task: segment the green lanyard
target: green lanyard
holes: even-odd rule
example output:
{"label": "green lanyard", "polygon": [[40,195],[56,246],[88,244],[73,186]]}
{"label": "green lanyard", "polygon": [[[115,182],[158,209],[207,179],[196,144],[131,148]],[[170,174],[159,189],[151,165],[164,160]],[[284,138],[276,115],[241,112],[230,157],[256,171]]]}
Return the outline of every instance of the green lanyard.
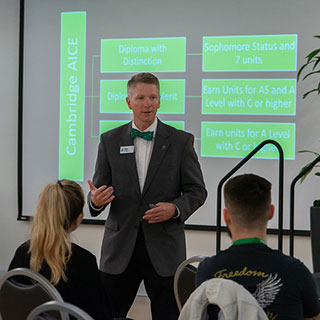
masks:
{"label": "green lanyard", "polygon": [[251,238],[246,238],[237,240],[232,243],[232,245],[237,245],[253,243],[261,243],[266,245],[266,242],[259,238],[255,237]]}

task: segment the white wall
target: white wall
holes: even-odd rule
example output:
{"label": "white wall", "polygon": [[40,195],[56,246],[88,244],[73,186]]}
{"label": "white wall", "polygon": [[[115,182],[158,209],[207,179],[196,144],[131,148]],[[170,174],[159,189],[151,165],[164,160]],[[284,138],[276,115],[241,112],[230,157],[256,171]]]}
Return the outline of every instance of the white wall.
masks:
{"label": "white wall", "polygon": [[0,107],[1,111],[0,124],[0,151],[1,149],[0,166],[0,220],[0,270],[7,268],[9,261],[16,246],[25,238],[27,231],[27,223],[16,222],[17,212],[17,125],[18,103],[18,41],[19,19],[19,0],[0,0],[0,38],[1,42],[0,57]]}
{"label": "white wall", "polygon": [[[26,222],[17,221],[17,143],[18,99],[18,52],[19,20],[19,0],[0,0],[0,37],[1,43],[0,48],[0,106],[1,110],[0,125],[0,148],[1,152],[0,163],[0,238],[0,270],[6,270],[16,248],[19,244],[27,239],[29,231],[30,224]],[[213,232],[193,231],[187,231],[187,238],[188,256],[200,254],[207,255],[212,255],[215,251],[215,235]],[[81,245],[92,251],[99,257],[101,243],[103,232],[103,226],[81,225],[79,229],[74,233],[74,239]],[[295,256],[302,260],[310,269],[312,265],[311,256],[310,241],[309,237],[295,237]],[[275,236],[270,236],[267,240],[272,247],[277,247],[277,240]],[[223,233],[222,244],[223,248],[228,246],[230,242],[227,236]],[[288,253],[288,242],[286,238],[284,247],[284,251]]]}

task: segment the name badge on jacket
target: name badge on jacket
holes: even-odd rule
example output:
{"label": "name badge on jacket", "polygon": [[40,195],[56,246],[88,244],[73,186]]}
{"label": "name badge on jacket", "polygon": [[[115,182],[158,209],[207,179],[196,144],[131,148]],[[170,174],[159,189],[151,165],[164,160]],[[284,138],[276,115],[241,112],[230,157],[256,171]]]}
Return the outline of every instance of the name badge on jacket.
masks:
{"label": "name badge on jacket", "polygon": [[130,146],[121,146],[120,149],[120,154],[123,154],[134,153],[134,146],[132,145]]}

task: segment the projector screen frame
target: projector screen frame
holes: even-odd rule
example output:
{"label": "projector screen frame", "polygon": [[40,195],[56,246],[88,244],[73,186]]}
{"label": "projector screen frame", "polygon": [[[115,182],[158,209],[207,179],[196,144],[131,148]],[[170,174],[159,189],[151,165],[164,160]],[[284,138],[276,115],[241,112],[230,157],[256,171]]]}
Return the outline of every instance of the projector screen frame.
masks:
{"label": "projector screen frame", "polygon": [[[19,38],[19,71],[18,94],[18,171],[18,217],[18,221],[27,221],[32,220],[32,216],[23,215],[23,96],[24,92],[23,81],[24,59],[24,25],[25,3],[26,0],[20,0],[20,15]],[[216,226],[210,225],[186,224],[184,229],[193,230],[216,231]],[[95,225],[103,225],[106,221],[103,219],[84,219],[83,222],[84,224]],[[311,231],[304,230],[295,230],[294,235],[309,236]],[[277,228],[271,228],[267,230],[269,234],[277,234]],[[289,235],[289,229],[284,229],[283,232],[285,235]],[[226,227],[222,227],[222,231],[226,231]],[[214,209],[212,212],[216,211]]]}

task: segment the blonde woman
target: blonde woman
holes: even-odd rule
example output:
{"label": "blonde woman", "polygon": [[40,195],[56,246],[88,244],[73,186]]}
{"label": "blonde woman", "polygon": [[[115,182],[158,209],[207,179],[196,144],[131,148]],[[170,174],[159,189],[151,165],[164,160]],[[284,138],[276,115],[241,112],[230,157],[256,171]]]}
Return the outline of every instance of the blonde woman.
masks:
{"label": "blonde woman", "polygon": [[14,257],[9,266],[9,270],[19,267],[27,267],[40,273],[46,277],[57,289],[62,296],[64,300],[78,306],[84,310],[95,319],[112,319],[110,307],[106,305],[106,301],[100,283],[99,276],[99,272],[96,261],[96,257],[91,253],[83,248],[71,242],[70,237],[70,233],[76,229],[80,224],[83,218],[84,196],[81,187],[75,182],[67,180],[61,180],[56,183],[49,184],[43,189],[39,197],[33,220],[30,240],[22,244],[16,251]]}

